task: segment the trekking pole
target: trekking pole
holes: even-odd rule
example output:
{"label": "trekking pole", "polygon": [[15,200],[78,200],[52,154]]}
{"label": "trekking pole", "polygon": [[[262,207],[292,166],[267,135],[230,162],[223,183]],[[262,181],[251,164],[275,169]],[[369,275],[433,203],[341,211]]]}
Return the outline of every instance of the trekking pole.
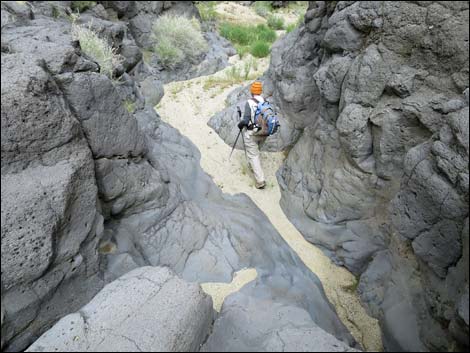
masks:
{"label": "trekking pole", "polygon": [[[249,164],[247,156],[246,147],[243,134],[241,134],[242,138],[243,145],[244,149],[245,157],[248,164]],[[242,114],[241,110],[239,106],[237,106],[237,111],[239,116],[239,120],[241,118]]]}
{"label": "trekking pole", "polygon": [[242,131],[241,129],[240,129],[234,144],[233,146],[230,154],[229,159],[229,161],[234,150],[237,143],[238,139],[239,138]]}
{"label": "trekking pole", "polygon": [[[230,161],[230,159],[232,154],[234,150],[237,143],[238,139],[239,138],[242,131],[242,129],[240,129],[234,144],[231,151],[229,158]],[[237,110],[239,117],[240,119],[241,117],[241,111],[239,107],[237,105]]]}
{"label": "trekking pole", "polygon": [[[234,144],[231,151],[229,158],[229,161],[237,143],[238,139],[240,136],[241,134],[242,138],[243,144],[245,156],[247,163],[248,163],[247,153],[246,151],[246,147],[243,134],[242,133],[242,129],[240,129]],[[240,119],[241,117],[241,111],[240,107],[237,106],[237,110],[239,117]]]}
{"label": "trekking pole", "polygon": [[246,160],[248,164],[249,164],[247,156],[246,147],[243,134],[241,134],[243,143],[244,151]]}

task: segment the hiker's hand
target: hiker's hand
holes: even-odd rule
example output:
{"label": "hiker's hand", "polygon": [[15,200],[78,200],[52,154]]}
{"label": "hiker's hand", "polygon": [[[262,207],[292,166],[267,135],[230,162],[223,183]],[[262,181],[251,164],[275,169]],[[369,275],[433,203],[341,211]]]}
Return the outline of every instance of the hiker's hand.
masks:
{"label": "hiker's hand", "polygon": [[241,131],[246,125],[246,124],[243,120],[238,123],[238,127]]}

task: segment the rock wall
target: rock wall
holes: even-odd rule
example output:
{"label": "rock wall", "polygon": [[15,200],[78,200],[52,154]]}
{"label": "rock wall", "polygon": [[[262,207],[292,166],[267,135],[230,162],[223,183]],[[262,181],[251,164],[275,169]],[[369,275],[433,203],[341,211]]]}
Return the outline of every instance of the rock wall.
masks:
{"label": "rock wall", "polygon": [[[143,61],[141,51],[125,21],[110,20],[110,13],[100,4],[84,12],[79,18],[79,23],[89,23],[113,44],[125,58],[125,63],[116,68],[113,80],[99,73],[99,65],[81,51],[79,43],[71,40],[68,2],[2,2],[1,85],[2,163],[2,351],[22,351],[63,316],[77,311],[106,284],[136,268],[148,265],[169,267],[180,277],[192,282],[231,281],[234,272],[246,267],[254,267],[260,276],[242,292],[249,297],[262,297],[269,303],[296,307],[308,313],[314,326],[351,345],[356,344],[327,300],[320,282],[290,249],[265,216],[246,195],[225,196],[199,166],[199,151],[174,129],[162,122],[153,107],[161,95],[159,79]],[[115,7],[125,2],[105,5]]]}
{"label": "rock wall", "polygon": [[468,66],[469,2],[393,2],[355,1],[323,2],[311,2],[302,26],[274,45],[266,83],[267,95],[272,95],[282,114],[300,135],[278,175],[282,193],[281,206],[307,239],[323,248],[333,259],[361,277],[359,291],[372,314],[380,319],[386,348],[390,350],[447,350],[456,345],[468,346],[468,218],[468,137]]}
{"label": "rock wall", "polygon": [[[154,21],[159,16],[168,14],[193,18],[200,20],[200,14],[192,1],[99,1],[108,10],[107,19],[117,18],[126,24],[133,42],[145,52],[146,62],[136,67],[133,74],[137,77],[142,75],[146,76],[150,75],[165,83],[189,79],[200,76],[214,73],[228,66],[228,57],[236,54],[236,51],[226,39],[218,35],[217,31],[211,30],[204,33],[204,37],[208,43],[209,51],[205,53],[194,62],[185,61],[171,69],[165,67],[161,65],[153,49],[156,43],[152,35]],[[128,43],[123,43],[128,47]]]}

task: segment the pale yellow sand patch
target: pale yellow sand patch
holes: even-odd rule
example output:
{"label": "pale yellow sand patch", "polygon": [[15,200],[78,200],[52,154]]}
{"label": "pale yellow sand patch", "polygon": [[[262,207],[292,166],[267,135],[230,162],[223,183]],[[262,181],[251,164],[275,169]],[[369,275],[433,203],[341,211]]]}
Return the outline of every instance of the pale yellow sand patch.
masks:
{"label": "pale yellow sand patch", "polygon": [[220,312],[224,301],[229,295],[238,291],[244,286],[248,283],[256,279],[257,275],[257,270],[252,268],[250,269],[244,269],[236,272],[231,283],[215,283],[209,282],[201,284],[203,291],[212,297],[214,309],[218,312]]}

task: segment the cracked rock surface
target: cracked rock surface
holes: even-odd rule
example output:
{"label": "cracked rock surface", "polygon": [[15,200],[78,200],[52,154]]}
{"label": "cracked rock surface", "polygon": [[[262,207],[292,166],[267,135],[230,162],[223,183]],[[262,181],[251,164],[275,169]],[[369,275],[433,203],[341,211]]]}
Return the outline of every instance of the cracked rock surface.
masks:
{"label": "cracked rock surface", "polygon": [[162,351],[196,351],[208,335],[213,318],[212,299],[196,284],[190,284],[180,279],[166,268],[142,267],[132,271],[104,287],[96,297],[77,312],[64,317],[32,345],[28,348],[27,352],[60,351],[76,352],[97,351],[137,351],[141,352]]}

